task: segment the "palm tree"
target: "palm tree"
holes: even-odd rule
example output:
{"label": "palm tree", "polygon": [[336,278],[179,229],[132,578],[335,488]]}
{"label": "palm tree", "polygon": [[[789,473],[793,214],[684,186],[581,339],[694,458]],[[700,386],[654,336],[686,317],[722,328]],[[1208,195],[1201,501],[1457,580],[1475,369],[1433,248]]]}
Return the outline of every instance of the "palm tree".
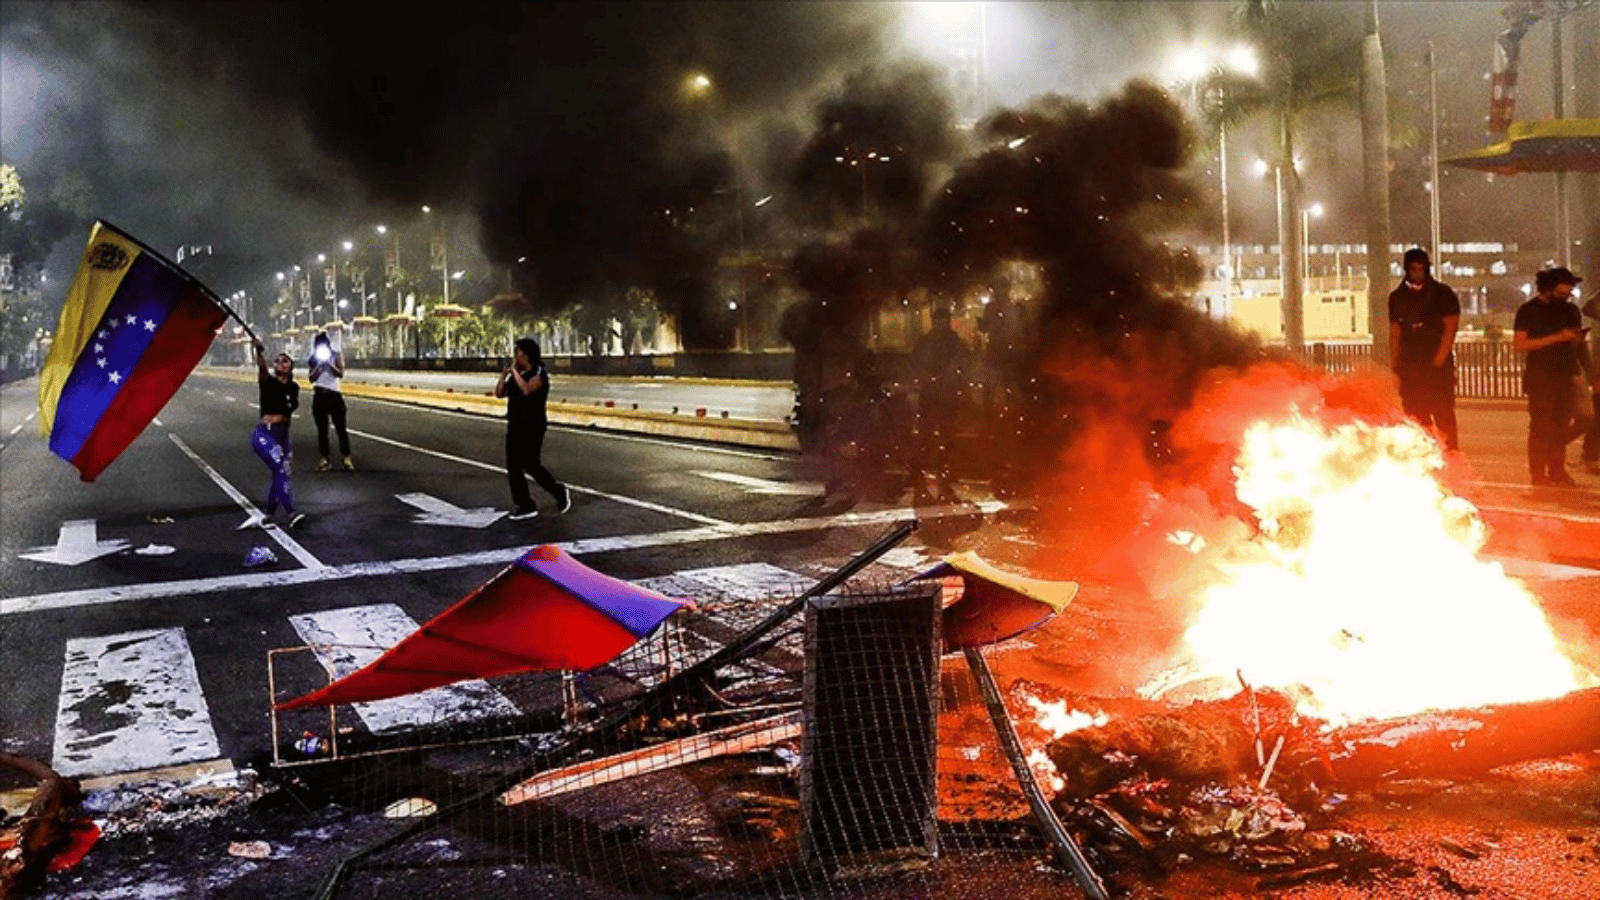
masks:
{"label": "palm tree", "polygon": [[1358,37],[1337,32],[1325,22],[1284,15],[1277,0],[1244,0],[1236,12],[1237,27],[1258,51],[1262,63],[1258,78],[1219,68],[1200,82],[1203,124],[1213,136],[1253,119],[1268,125],[1271,143],[1267,165],[1280,186],[1278,212],[1284,337],[1289,349],[1300,350],[1304,343],[1302,255],[1302,182],[1295,163],[1299,132],[1309,114],[1328,107],[1353,108],[1359,95],[1361,49]]}

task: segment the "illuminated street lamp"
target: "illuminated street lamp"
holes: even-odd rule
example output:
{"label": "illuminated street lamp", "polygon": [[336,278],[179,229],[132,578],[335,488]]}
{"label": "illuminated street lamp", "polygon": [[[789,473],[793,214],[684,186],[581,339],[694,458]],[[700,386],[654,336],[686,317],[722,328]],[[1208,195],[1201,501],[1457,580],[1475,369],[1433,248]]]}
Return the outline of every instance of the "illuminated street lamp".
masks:
{"label": "illuminated street lamp", "polygon": [[[1254,47],[1240,42],[1220,54],[1194,47],[1180,51],[1169,64],[1174,82],[1190,85],[1192,98],[1197,111],[1200,106],[1197,93],[1199,84],[1207,73],[1218,67],[1235,74],[1250,78],[1256,77],[1260,70],[1259,57]],[[1223,273],[1229,285],[1235,282],[1235,272],[1232,258],[1226,122],[1218,126],[1219,154],[1219,175],[1222,212]]]}

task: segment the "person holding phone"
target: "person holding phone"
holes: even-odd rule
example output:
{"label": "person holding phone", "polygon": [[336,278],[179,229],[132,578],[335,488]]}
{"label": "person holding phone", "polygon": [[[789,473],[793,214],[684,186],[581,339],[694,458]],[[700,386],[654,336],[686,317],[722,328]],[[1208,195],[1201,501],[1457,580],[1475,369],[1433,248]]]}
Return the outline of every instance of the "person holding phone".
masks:
{"label": "person holding phone", "polygon": [[320,458],[316,467],[319,472],[330,471],[330,423],[337,435],[343,470],[354,471],[347,425],[347,409],[342,393],[342,378],[344,371],[342,352],[334,347],[326,331],[321,331],[314,338],[308,361],[309,377],[313,385],[312,415],[316,426]]}
{"label": "person holding phone", "polygon": [[1577,378],[1590,370],[1585,344],[1586,332],[1579,309],[1569,301],[1574,287],[1583,280],[1566,267],[1554,267],[1536,273],[1536,294],[1518,308],[1514,322],[1513,350],[1526,354],[1523,370],[1523,389],[1528,399],[1530,423],[1527,448],[1531,482],[1535,486],[1576,487],[1565,467],[1566,445],[1583,432],[1583,426],[1573,428],[1577,413],[1574,385]]}
{"label": "person holding phone", "polygon": [[502,373],[494,389],[494,396],[507,398],[507,424],[505,448],[506,470],[515,508],[507,518],[514,520],[527,519],[539,515],[527,485],[526,475],[531,475],[537,484],[555,499],[558,511],[565,514],[572,505],[571,491],[559,482],[542,464],[542,446],[548,427],[546,406],[549,393],[549,379],[536,341],[529,336],[515,340],[513,364]]}

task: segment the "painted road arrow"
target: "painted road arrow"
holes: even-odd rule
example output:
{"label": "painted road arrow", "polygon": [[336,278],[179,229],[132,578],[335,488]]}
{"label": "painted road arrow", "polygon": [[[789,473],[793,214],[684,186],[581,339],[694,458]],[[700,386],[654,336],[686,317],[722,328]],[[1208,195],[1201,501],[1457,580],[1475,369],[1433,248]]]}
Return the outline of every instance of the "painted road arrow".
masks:
{"label": "painted road arrow", "polygon": [[748,493],[754,494],[800,496],[814,496],[823,493],[823,486],[819,484],[775,481],[723,472],[707,471],[698,471],[693,473],[699,476],[740,486]]}
{"label": "painted road arrow", "polygon": [[483,528],[493,523],[505,515],[505,511],[491,508],[466,509],[459,507],[428,494],[420,493],[396,494],[397,499],[420,510],[421,514],[413,519],[413,523],[472,528]]}
{"label": "painted road arrow", "polygon": [[128,541],[120,539],[105,541],[98,541],[96,519],[84,519],[62,522],[56,545],[36,548],[29,552],[18,554],[24,559],[61,565],[73,566],[126,549],[129,545]]}

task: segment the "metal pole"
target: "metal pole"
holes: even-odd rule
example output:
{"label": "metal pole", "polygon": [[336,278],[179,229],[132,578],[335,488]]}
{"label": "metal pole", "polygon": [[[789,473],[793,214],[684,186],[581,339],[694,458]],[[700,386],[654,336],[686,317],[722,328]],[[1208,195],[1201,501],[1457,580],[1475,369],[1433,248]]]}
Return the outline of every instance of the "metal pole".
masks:
{"label": "metal pole", "polygon": [[[1570,228],[1567,198],[1567,175],[1565,171],[1556,171],[1555,176],[1555,205],[1557,249],[1555,260],[1557,264],[1568,265],[1571,247]],[[1553,117],[1558,120],[1565,118],[1565,98],[1562,18],[1557,14],[1552,23],[1553,46],[1552,52]]]}
{"label": "metal pole", "polygon": [[963,651],[978,686],[1005,754],[1037,820],[1056,849],[1058,858],[1071,872],[1084,894],[1093,900],[1109,900],[1109,892],[1076,842],[1062,824],[1040,788],[1029,765],[997,684],[980,648],[972,647]]}
{"label": "metal pole", "polygon": [[1431,249],[1434,259],[1442,263],[1440,203],[1440,177],[1438,131],[1439,120],[1437,90],[1436,60],[1433,42],[1429,41],[1427,52],[1430,86],[1431,145],[1430,159],[1431,172],[1430,177]]}
{"label": "metal pole", "polygon": [[1219,164],[1222,211],[1223,262],[1226,275],[1225,286],[1226,295],[1231,297],[1233,285],[1237,283],[1237,276],[1234,270],[1232,258],[1229,205],[1226,127],[1225,123],[1219,126]]}

